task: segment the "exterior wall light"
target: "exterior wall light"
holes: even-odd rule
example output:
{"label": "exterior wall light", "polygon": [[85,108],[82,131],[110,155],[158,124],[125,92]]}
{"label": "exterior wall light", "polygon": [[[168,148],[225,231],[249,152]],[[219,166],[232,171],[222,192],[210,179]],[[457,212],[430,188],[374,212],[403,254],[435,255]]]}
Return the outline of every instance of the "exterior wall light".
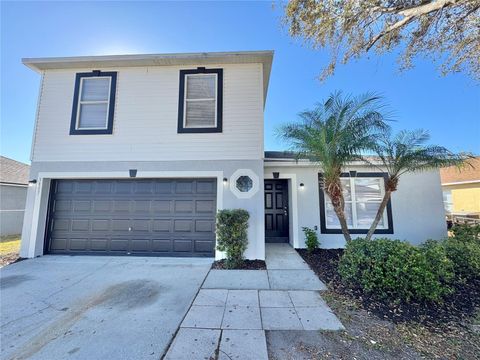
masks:
{"label": "exterior wall light", "polygon": [[129,171],[129,175],[131,178],[135,178],[137,174],[137,169],[130,169]]}
{"label": "exterior wall light", "polygon": [[273,172],[273,177],[274,179],[278,179],[279,177],[279,172]]}
{"label": "exterior wall light", "polygon": [[28,185],[31,186],[35,185],[37,182],[37,180],[35,179],[31,179],[33,180],[29,180]]}
{"label": "exterior wall light", "polygon": [[228,178],[224,177],[223,179],[223,183],[226,184],[228,183]]}
{"label": "exterior wall light", "polygon": [[301,188],[299,189],[303,189],[304,187],[304,183],[300,183],[299,187]]}

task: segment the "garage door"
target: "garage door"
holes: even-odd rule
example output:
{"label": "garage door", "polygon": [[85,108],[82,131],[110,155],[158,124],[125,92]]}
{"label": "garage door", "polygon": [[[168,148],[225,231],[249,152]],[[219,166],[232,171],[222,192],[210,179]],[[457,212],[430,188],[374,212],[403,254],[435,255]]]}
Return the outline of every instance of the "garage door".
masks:
{"label": "garage door", "polygon": [[216,179],[143,179],[141,180],[57,180],[52,182],[51,194],[49,210],[46,252],[58,254],[152,255],[159,256],[213,256],[215,243]]}

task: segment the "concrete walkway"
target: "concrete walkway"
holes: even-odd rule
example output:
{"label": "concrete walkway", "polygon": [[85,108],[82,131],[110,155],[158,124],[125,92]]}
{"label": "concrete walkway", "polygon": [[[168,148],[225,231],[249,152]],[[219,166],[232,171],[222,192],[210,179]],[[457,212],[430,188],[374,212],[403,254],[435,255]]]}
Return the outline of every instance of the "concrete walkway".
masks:
{"label": "concrete walkway", "polygon": [[268,358],[265,336],[265,330],[339,330],[344,329],[341,323],[321,297],[318,290],[326,290],[326,286],[322,283],[294,249],[287,244],[267,244],[266,251],[267,270],[211,270],[196,297],[166,355],[165,359],[169,360],[218,358],[223,359],[263,360]]}

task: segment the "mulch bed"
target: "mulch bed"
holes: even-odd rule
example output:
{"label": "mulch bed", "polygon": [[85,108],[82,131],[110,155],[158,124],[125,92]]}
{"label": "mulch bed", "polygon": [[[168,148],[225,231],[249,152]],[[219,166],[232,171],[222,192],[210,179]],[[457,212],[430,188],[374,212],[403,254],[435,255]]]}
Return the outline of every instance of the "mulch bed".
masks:
{"label": "mulch bed", "polygon": [[381,359],[414,359],[423,358],[448,359],[480,359],[480,335],[475,329],[480,325],[480,283],[470,284],[459,287],[455,294],[446,299],[443,305],[410,303],[406,304],[391,304],[373,299],[361,293],[344,287],[337,271],[338,262],[343,253],[343,249],[318,249],[311,253],[299,248],[297,251],[327,286],[329,290],[321,294],[346,326],[347,341],[353,341],[349,346],[361,351],[354,358],[377,359],[366,351],[370,344],[381,352]]}
{"label": "mulch bed", "polygon": [[0,267],[3,267],[10,264],[17,262],[21,260],[18,253],[10,253],[0,256]]}
{"label": "mulch bed", "polygon": [[232,269],[228,269],[225,265],[225,261],[223,260],[218,260],[220,261],[215,261],[212,265],[211,269],[222,270],[266,270],[266,265],[265,261],[261,260],[244,260],[241,266]]}
{"label": "mulch bed", "polygon": [[427,325],[437,326],[439,324],[446,324],[450,322],[465,322],[475,314],[476,309],[480,307],[480,282],[465,284],[458,287],[452,295],[445,299],[443,304],[408,303],[394,304],[383,301],[379,301],[359,291],[345,288],[341,282],[340,276],[337,271],[338,262],[343,253],[343,249],[316,249],[314,252],[310,253],[303,249],[296,250],[315,272],[333,291],[347,296],[358,301],[364,309],[383,319],[388,319],[395,322],[415,321]]}

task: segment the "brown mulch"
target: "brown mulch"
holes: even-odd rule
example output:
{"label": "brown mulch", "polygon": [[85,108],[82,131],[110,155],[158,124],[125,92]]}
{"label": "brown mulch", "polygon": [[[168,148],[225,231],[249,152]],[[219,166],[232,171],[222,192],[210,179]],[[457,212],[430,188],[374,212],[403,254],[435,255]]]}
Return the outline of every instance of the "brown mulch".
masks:
{"label": "brown mulch", "polygon": [[241,266],[230,269],[225,266],[225,261],[223,260],[218,260],[220,261],[215,261],[212,265],[211,269],[222,270],[266,270],[266,265],[265,261],[261,260],[244,260]]}
{"label": "brown mulch", "polygon": [[[318,249],[311,253],[299,248],[298,252],[316,273],[322,281],[328,285],[329,290],[322,295],[342,321],[346,327],[348,334],[356,338],[365,339],[364,343],[374,342],[375,346],[382,345],[385,351],[396,352],[401,350],[402,346],[429,358],[444,359],[480,359],[480,335],[473,330],[472,322],[478,321],[480,310],[480,284],[476,283],[459,286],[455,294],[446,299],[442,305],[413,303],[405,304],[390,304],[386,302],[376,300],[358,291],[354,291],[343,286],[337,270],[338,262],[343,253],[343,249]],[[405,354],[396,354],[401,358],[410,358]],[[385,352],[386,358],[390,358]]]}
{"label": "brown mulch", "polygon": [[475,313],[476,309],[480,307],[480,282],[469,283],[458,286],[453,294],[446,298],[443,304],[410,303],[394,304],[383,301],[379,301],[358,291],[352,290],[343,286],[339,275],[337,271],[338,262],[343,253],[343,249],[317,249],[313,252],[309,253],[305,250],[299,248],[298,252],[323,281],[327,283],[337,292],[351,297],[361,302],[362,307],[375,314],[376,316],[396,322],[412,321],[417,321],[427,325],[445,324],[451,321],[460,322],[465,321],[472,317]]}
{"label": "brown mulch", "polygon": [[16,262],[20,260],[19,254],[17,253],[9,253],[1,256],[0,257],[0,267],[4,267],[5,266]]}

